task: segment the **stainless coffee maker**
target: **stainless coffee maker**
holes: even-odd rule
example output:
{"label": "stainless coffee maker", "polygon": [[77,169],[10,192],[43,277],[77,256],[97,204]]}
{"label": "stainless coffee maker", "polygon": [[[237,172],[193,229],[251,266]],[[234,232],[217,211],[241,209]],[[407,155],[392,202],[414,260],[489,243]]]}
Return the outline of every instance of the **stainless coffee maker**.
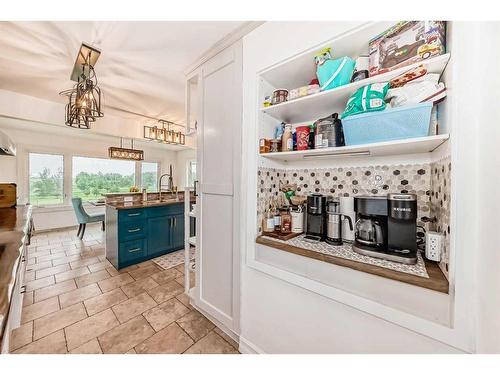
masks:
{"label": "stainless coffee maker", "polygon": [[326,223],[327,231],[325,241],[329,244],[338,246],[343,244],[342,236],[343,230],[343,223],[345,219],[349,226],[350,230],[353,230],[353,224],[350,217],[345,215],[341,211],[340,202],[336,200],[330,200],[327,204],[327,209],[326,213],[327,217],[327,225]]}

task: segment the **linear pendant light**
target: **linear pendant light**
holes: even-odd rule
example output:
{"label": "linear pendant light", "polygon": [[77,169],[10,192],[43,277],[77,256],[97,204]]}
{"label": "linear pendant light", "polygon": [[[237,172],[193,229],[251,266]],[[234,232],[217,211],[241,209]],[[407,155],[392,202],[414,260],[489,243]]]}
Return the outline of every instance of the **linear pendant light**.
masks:
{"label": "linear pendant light", "polygon": [[108,147],[109,158],[114,159],[130,160],[139,161],[144,160],[144,150],[133,149],[133,139],[131,139],[131,148],[123,148],[123,138],[120,138],[120,147]]}
{"label": "linear pendant light", "polygon": [[185,145],[185,134],[180,131],[173,131],[170,126],[177,125],[171,122],[163,120],[157,120],[160,125],[150,126],[144,126],[144,138],[151,140],[154,140],[160,143],[170,144],[177,145]]}

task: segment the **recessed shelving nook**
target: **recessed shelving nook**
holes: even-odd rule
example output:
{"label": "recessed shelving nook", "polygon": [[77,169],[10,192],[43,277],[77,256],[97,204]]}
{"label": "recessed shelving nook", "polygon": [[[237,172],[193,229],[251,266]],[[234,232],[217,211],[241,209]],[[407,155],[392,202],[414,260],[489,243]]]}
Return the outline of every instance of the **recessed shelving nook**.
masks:
{"label": "recessed shelving nook", "polygon": [[[258,153],[257,203],[257,233],[261,233],[262,214],[268,202],[276,197],[281,183],[297,184],[301,195],[317,192],[331,196],[384,195],[391,192],[412,192],[418,195],[418,215],[417,224],[448,235],[442,261],[431,265],[425,260],[428,278],[426,282],[418,282],[419,277],[404,277],[399,269],[378,269],[375,264],[367,267],[357,266],[359,260],[349,261],[336,261],[334,252],[311,256],[314,251],[277,242],[270,238],[258,236],[256,242],[256,257],[276,267],[315,278],[311,273],[314,262],[309,264],[303,269],[298,264],[297,256],[318,260],[393,280],[397,280],[424,289],[430,289],[444,294],[448,294],[448,264],[450,248],[449,235],[450,180],[451,160],[449,146],[450,134],[448,97],[437,106],[438,132],[421,137],[349,146],[269,153]],[[413,68],[424,64],[428,73],[436,73],[446,85],[452,60],[450,51],[388,72],[332,89],[265,107],[263,103],[265,96],[271,96],[275,89],[292,89],[307,85],[315,76],[314,54],[323,48],[330,47],[333,58],[367,56],[369,40],[393,26],[395,22],[370,22],[362,25],[262,70],[257,73],[258,101],[256,106],[258,138],[273,139],[276,126],[284,122],[295,128],[302,125],[309,125],[318,119],[326,117],[334,113],[342,114],[350,96],[366,84],[387,82]],[[442,299],[443,311],[448,300]],[[431,224],[425,220],[426,216],[431,217]],[[415,308],[416,315],[424,314]],[[446,321],[445,313],[441,321]]]}
{"label": "recessed shelving nook", "polygon": [[[306,85],[315,77],[314,53],[323,48],[330,47],[334,58],[345,56],[355,58],[368,53],[368,43],[370,39],[393,26],[395,22],[372,22],[354,30],[345,33],[327,42],[260,72],[259,77],[259,138],[272,138],[275,126],[282,122],[289,123],[293,126],[311,124],[316,120],[337,113],[341,114],[344,110],[348,99],[356,90],[368,84],[386,82],[417,66],[424,65],[429,73],[437,73],[442,77],[450,59],[451,53],[440,55],[378,75],[329,90],[287,101],[279,104],[266,107],[262,105],[264,97],[271,94],[277,88],[291,89]],[[359,146],[349,146],[327,149],[261,154],[262,158],[285,162],[304,160],[320,157],[324,159],[334,158],[338,164],[343,157],[348,158],[355,156],[384,156],[426,153],[431,152],[448,140],[447,127],[440,122],[440,134],[417,138],[370,144]]]}

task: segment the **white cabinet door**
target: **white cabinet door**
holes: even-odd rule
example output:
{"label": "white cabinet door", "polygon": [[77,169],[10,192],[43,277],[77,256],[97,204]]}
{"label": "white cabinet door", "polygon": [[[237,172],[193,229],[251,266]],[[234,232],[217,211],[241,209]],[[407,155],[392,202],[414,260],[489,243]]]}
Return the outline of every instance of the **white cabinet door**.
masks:
{"label": "white cabinet door", "polygon": [[241,91],[242,83],[241,42],[225,50],[204,64],[199,71],[198,89],[199,93],[197,142],[199,191],[198,206],[197,244],[198,248],[197,255],[196,304],[202,309],[234,332],[239,332],[239,202],[241,155]]}

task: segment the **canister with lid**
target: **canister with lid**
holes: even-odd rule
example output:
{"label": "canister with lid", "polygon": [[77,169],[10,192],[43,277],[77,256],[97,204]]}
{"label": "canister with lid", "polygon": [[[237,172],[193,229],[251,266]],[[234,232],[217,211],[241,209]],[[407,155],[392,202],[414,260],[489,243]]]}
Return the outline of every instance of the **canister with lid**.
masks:
{"label": "canister with lid", "polygon": [[304,126],[300,126],[296,128],[296,140],[297,150],[307,150],[308,148],[309,135],[310,131],[310,127],[306,125]]}
{"label": "canister with lid", "polygon": [[292,219],[291,215],[289,211],[285,209],[281,210],[281,226],[280,230],[282,234],[287,234],[291,233],[292,225]]}
{"label": "canister with lid", "polygon": [[314,124],[315,126],[315,148],[337,147],[345,145],[341,121],[338,117],[338,113],[334,113],[334,114],[328,117],[317,120]]}
{"label": "canister with lid", "polygon": [[294,233],[303,233],[304,231],[304,214],[302,206],[303,205],[299,205],[296,209],[291,209],[290,216],[291,214],[291,226],[292,224],[291,232]]}

